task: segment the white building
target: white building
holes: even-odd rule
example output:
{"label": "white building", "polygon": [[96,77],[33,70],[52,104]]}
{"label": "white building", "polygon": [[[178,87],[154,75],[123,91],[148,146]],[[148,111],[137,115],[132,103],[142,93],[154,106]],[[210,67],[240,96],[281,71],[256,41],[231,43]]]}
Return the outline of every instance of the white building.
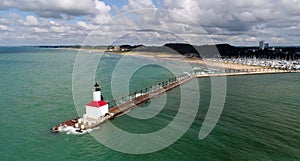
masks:
{"label": "white building", "polygon": [[264,40],[260,41],[259,42],[259,50],[264,50],[265,44]]}
{"label": "white building", "polygon": [[268,50],[269,48],[269,43],[264,43],[264,49]]}
{"label": "white building", "polygon": [[84,120],[91,119],[98,119],[108,113],[108,103],[102,100],[101,90],[99,85],[96,83],[94,87],[93,94],[93,101],[92,101],[86,105],[86,114],[84,114]]}

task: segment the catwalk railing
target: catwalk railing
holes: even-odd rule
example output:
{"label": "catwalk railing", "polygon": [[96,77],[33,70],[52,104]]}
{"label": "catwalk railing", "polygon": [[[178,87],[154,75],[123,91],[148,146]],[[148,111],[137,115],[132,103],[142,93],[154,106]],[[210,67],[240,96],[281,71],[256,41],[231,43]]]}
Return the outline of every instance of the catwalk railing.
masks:
{"label": "catwalk railing", "polygon": [[138,99],[138,98],[143,99],[143,96],[149,97],[149,93],[161,90],[175,84],[177,85],[186,82],[185,80],[187,80],[193,78],[215,76],[219,76],[217,75],[223,76],[227,74],[232,75],[236,73],[236,75],[243,74],[251,74],[262,73],[260,74],[267,73],[283,73],[296,72],[300,72],[299,70],[287,70],[283,69],[267,68],[254,68],[250,69],[225,69],[205,70],[201,69],[199,70],[195,70],[191,73],[187,73],[187,72],[176,77],[171,78],[165,81],[160,82],[144,88],[137,90],[133,92],[128,95],[115,98],[112,100],[108,102],[110,108],[122,105],[123,104],[128,102],[132,102]]}
{"label": "catwalk railing", "polygon": [[113,107],[118,106],[124,103],[136,100],[139,97],[144,96],[150,93],[150,92],[154,92],[158,90],[163,89],[172,84],[178,83],[188,78],[192,77],[192,75],[188,73],[184,74],[182,74],[176,77],[171,78],[165,81],[160,82],[144,88],[137,90],[133,92],[128,95],[115,98],[112,100],[108,102],[109,106],[109,108]]}

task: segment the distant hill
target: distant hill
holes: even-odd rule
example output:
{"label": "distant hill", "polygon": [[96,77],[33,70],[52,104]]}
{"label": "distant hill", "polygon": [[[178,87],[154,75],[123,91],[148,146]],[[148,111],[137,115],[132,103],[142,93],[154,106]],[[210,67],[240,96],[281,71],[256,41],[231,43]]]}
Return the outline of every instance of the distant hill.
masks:
{"label": "distant hill", "polygon": [[207,57],[216,57],[220,56],[220,55],[225,57],[234,55],[240,51],[241,50],[239,47],[235,47],[228,44],[207,45],[199,46],[194,46],[189,44],[179,43],[171,43],[163,45],[174,50],[183,55],[193,56],[196,57],[200,58]]}
{"label": "distant hill", "polygon": [[162,52],[172,54],[180,54],[190,58],[200,58],[229,57],[248,57],[267,58],[272,59],[276,58],[289,60],[292,59],[300,59],[300,47],[276,47],[264,50],[259,50],[258,47],[239,47],[233,46],[229,44],[204,45],[199,46],[183,43],[168,43],[162,46],[158,46],[130,45],[126,44],[118,46],[82,46],[78,45],[70,46],[38,46],[44,48],[69,48],[102,49],[112,52],[126,52],[130,51],[147,52]]}
{"label": "distant hill", "polygon": [[179,43],[168,43],[170,44],[165,44],[164,46],[169,48],[175,51],[180,54],[184,55],[188,57],[196,57],[201,58],[199,53],[195,47],[189,44]]}
{"label": "distant hill", "polygon": [[166,44],[163,46],[170,48],[175,51],[183,55],[196,57],[201,58],[224,57],[251,57],[264,58],[275,59],[273,58],[286,59],[288,60],[293,59],[300,59],[300,47],[279,47],[263,50],[259,50],[258,47],[238,47],[227,44],[206,45],[198,46],[188,44],[178,43],[168,43],[170,44]]}

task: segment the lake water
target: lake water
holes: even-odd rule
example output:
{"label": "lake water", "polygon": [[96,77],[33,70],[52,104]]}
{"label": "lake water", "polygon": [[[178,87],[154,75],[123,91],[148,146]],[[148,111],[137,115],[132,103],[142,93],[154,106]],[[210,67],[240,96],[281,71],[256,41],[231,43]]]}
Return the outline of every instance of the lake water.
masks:
{"label": "lake water", "polygon": [[[73,100],[72,89],[72,73],[77,51],[60,49],[44,49],[24,47],[0,47],[0,80],[1,134],[1,147],[0,156],[2,161],[11,160],[104,160],[212,160],[272,160],[285,161],[300,160],[300,83],[300,73],[263,75],[255,75],[227,77],[227,94],[223,112],[215,128],[205,139],[199,140],[198,135],[209,106],[211,95],[211,82],[209,78],[197,79],[201,96],[199,102],[199,108],[195,119],[185,134],[173,144],[161,150],[152,153],[136,155],[119,152],[102,145],[89,134],[77,135],[61,133],[57,134],[51,133],[50,128],[61,122],[78,116]],[[129,116],[123,116],[111,121],[113,125],[131,133],[142,134],[156,131],[168,125],[176,115],[178,108],[175,104],[179,104],[180,92],[179,88],[168,92],[164,109],[155,117],[148,119],[136,119]],[[129,90],[133,91],[174,76],[174,74],[163,67],[153,65],[149,65],[136,71],[129,84]],[[113,68],[120,55],[109,54],[100,61],[95,80],[101,82],[103,95],[107,99],[112,99],[110,83]],[[132,57],[131,65],[148,58],[140,58]],[[106,125],[102,128],[95,129],[100,133],[104,131]],[[188,82],[185,87],[195,90]],[[196,104],[192,99],[187,98],[189,102]],[[140,108],[151,108],[146,105]],[[123,136],[113,136],[117,139]],[[120,88],[120,95],[124,93]],[[91,95],[84,96],[91,99]],[[129,67],[124,65],[123,69]],[[121,75],[118,79],[122,79]]]}

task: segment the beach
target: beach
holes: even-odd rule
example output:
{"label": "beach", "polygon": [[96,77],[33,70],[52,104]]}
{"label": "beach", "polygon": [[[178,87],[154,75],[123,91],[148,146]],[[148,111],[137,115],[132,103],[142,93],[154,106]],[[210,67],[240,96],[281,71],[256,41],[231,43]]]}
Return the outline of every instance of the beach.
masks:
{"label": "beach", "polygon": [[114,53],[116,52],[110,52],[110,53],[126,55],[134,56],[138,57],[142,57],[152,59],[158,59],[176,61],[183,61],[189,63],[194,63],[203,65],[208,66],[220,68],[230,69],[239,70],[255,70],[264,69],[266,73],[270,72],[271,71],[275,71],[275,69],[268,68],[260,66],[253,66],[241,64],[231,63],[225,63],[207,60],[202,59],[198,58],[187,58],[182,55],[178,54],[161,53],[149,52],[136,52],[132,51],[130,52],[120,52]]}

